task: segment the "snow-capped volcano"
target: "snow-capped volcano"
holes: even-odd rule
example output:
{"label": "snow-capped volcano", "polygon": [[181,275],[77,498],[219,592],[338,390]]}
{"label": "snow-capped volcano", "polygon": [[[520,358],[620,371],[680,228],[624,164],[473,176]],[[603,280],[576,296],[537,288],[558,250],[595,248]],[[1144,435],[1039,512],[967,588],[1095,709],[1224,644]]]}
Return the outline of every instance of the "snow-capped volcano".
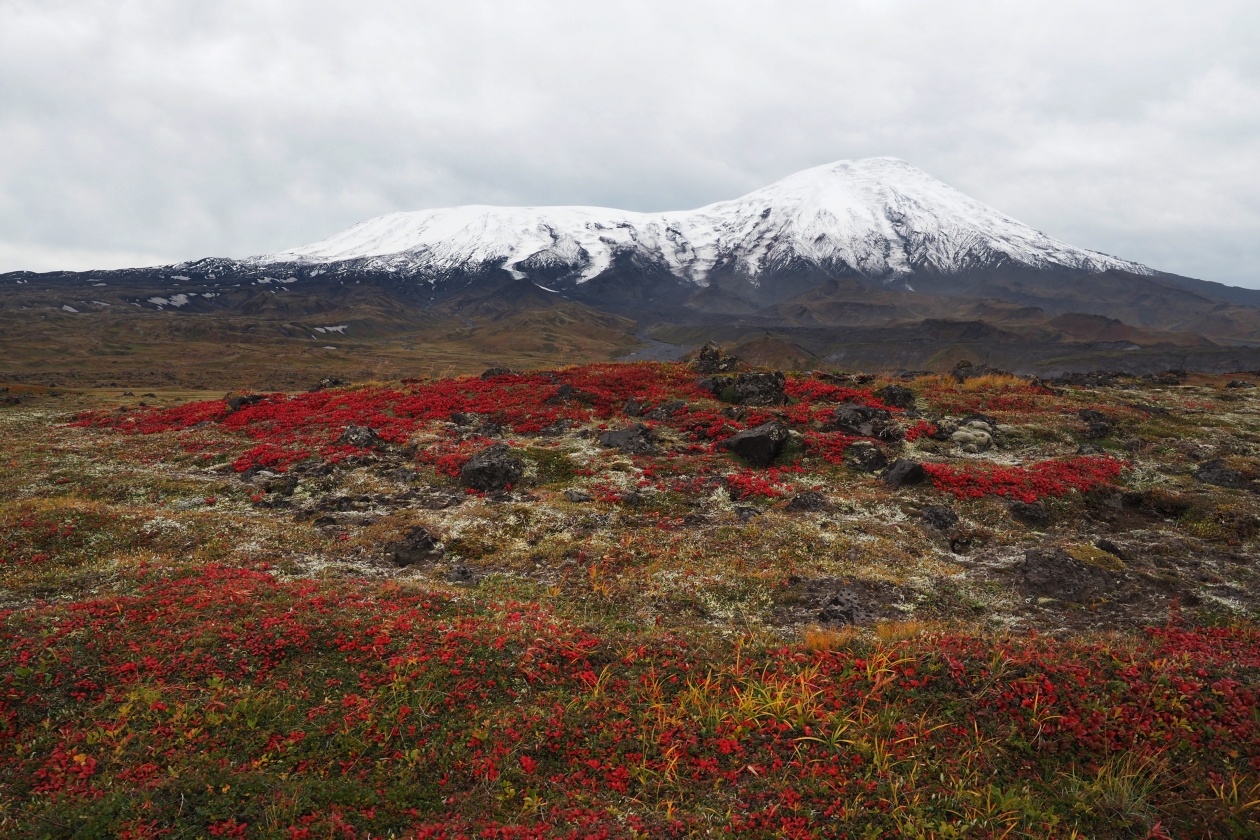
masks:
{"label": "snow-capped volcano", "polygon": [[256,265],[354,263],[366,269],[400,272],[436,283],[453,275],[500,268],[546,285],[574,288],[605,274],[618,262],[704,287],[720,276],[733,276],[765,291],[783,271],[855,276],[891,283],[921,271],[950,275],[981,268],[1020,267],[1097,272],[1113,269],[1148,275],[1156,273],[1146,266],[1065,244],[977,201],[899,159],[882,157],[832,163],[799,172],[740,198],[688,211],[642,213],[595,207],[509,207],[473,206],[394,213],[368,220],[320,242],[252,260]]}

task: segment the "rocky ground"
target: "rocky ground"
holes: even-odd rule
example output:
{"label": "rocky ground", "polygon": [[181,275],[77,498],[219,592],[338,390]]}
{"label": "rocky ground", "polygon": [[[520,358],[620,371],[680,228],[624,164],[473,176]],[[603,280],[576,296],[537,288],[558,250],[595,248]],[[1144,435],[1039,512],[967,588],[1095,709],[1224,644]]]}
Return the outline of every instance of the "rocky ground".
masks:
{"label": "rocky ground", "polygon": [[[10,391],[5,425],[23,440],[8,518],[10,538],[22,537],[26,510],[109,504],[122,486],[153,506],[125,513],[135,528],[236,532],[215,550],[232,558],[264,557],[287,574],[364,574],[494,586],[565,599],[594,599],[629,622],[765,628],[790,639],[808,625],[915,619],[1051,631],[1133,628],[1161,622],[1176,608],[1209,622],[1249,617],[1255,607],[1259,417],[1252,377],[1099,377],[1055,385],[960,368],[956,377],[907,375],[892,379],[826,374],[792,377],[788,397],[783,374],[734,371],[705,376],[681,366],[663,366],[622,393],[585,395],[553,374],[481,378],[473,402],[506,403],[520,386],[554,391],[516,431],[495,411],[472,412],[442,393],[439,419],[413,418],[380,434],[368,424],[378,398],[426,400],[426,386],[351,386],[319,393],[355,396],[361,405],[332,411],[280,397],[239,397],[230,402]],[[60,556],[28,538],[13,543],[3,599],[16,606],[41,595],[45,566],[71,565],[79,574],[110,557]],[[125,404],[108,412],[69,415],[108,396]],[[276,398],[301,415],[277,421],[268,409]],[[1063,466],[1060,477],[1028,478],[1046,463]],[[1073,475],[1099,466],[1115,468],[1115,478]],[[418,554],[405,548],[418,540],[431,548]]]}
{"label": "rocky ground", "polygon": [[[1253,374],[1125,376],[1098,372],[1048,383],[965,365],[944,374],[789,373],[755,370],[711,347],[693,364],[596,365],[527,373],[495,368],[476,378],[354,383],[331,379],[298,394],[70,391],[11,385],[0,405],[0,613],[9,623],[90,599],[129,598],[143,591],[147,574],[202,576],[205,569],[237,569],[288,585],[404,587],[471,604],[527,603],[573,625],[624,638],[682,639],[722,661],[746,647],[826,650],[958,632],[977,639],[1037,638],[1029,630],[1085,645],[1101,638],[1139,638],[1148,627],[1248,628],[1259,603],[1255,578],[1260,549],[1260,395]],[[19,802],[0,788],[0,822]],[[1159,820],[1129,815],[1148,832]]]}

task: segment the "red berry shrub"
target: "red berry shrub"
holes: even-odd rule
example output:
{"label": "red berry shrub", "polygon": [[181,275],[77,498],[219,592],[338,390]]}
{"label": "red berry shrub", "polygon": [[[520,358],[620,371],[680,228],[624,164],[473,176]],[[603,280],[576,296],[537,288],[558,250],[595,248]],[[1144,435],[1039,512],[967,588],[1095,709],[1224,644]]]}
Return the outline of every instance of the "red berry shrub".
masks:
{"label": "red berry shrub", "polygon": [[[1247,836],[1249,813],[1218,794],[1260,772],[1260,633],[1249,627],[1195,629],[1171,626],[1124,643],[948,633],[820,652],[794,647],[695,651],[671,635],[604,638],[529,605],[481,601],[354,581],[285,583],[258,572],[206,567],[170,578],[142,574],[132,595],[0,613],[0,783],[10,827],[31,835],[157,836],[180,831],[217,836],[623,837],[701,834],[804,837],[900,836],[911,826],[936,825],[942,836],[969,836],[999,792],[987,780],[1000,778],[1024,803],[977,836],[1121,836],[1129,828],[1112,812],[1081,809],[1079,796],[1055,780],[1090,776],[1118,753],[1195,769],[1165,778],[1159,816],[1174,837]],[[713,809],[714,791],[739,807]]]}
{"label": "red berry shrub", "polygon": [[989,464],[980,464],[957,467],[949,465],[924,463],[923,467],[937,489],[950,492],[957,498],[980,498],[986,495],[998,495],[1025,502],[1032,502],[1043,497],[1060,497],[1074,490],[1084,492],[1108,485],[1118,477],[1123,466],[1122,462],[1106,456],[1086,456],[1072,459],[1046,461],[1027,467],[1005,467]]}

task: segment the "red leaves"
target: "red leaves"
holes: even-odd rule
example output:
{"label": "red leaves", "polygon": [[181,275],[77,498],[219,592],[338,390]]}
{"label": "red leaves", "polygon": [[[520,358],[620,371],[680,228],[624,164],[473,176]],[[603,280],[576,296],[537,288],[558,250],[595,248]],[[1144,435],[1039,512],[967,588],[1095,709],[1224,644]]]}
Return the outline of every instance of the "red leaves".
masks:
{"label": "red leaves", "polygon": [[[216,837],[244,836],[266,822],[262,806],[236,791],[263,788],[288,798],[335,782],[338,802],[308,799],[287,830],[291,837],[380,835],[525,837],[536,834],[454,816],[419,828],[408,805],[417,787],[439,789],[446,810],[472,814],[487,781],[502,781],[540,801],[538,836],[584,824],[594,837],[620,830],[611,810],[663,777],[694,802],[718,785],[743,804],[729,825],[768,827],[805,836],[824,834],[836,813],[879,815],[889,801],[880,768],[852,744],[867,731],[834,729],[857,709],[891,727],[880,736],[887,763],[933,761],[915,788],[925,799],[951,793],[959,764],[992,766],[1013,786],[1100,762],[1119,749],[1201,765],[1179,794],[1208,794],[1209,771],[1224,779],[1231,749],[1242,765],[1260,753],[1260,723],[1254,715],[1260,634],[1248,627],[1159,629],[1121,646],[1038,637],[938,634],[848,650],[743,649],[738,667],[708,646],[696,653],[669,636],[652,637],[617,655],[598,637],[527,604],[455,603],[440,595],[340,580],[333,586],[277,580],[257,572],[208,567],[186,577],[148,580],[136,595],[63,606],[40,606],[0,623],[0,675],[16,674],[15,664],[59,658],[65,681],[28,694],[0,693],[0,721],[14,707],[11,739],[24,750],[0,752],[0,782],[84,814],[105,789],[141,800],[172,768],[188,791],[208,784],[209,813],[156,809],[143,815],[154,834],[179,823]],[[694,824],[695,812],[679,810],[679,832]],[[575,799],[591,809],[578,814],[567,808]],[[64,706],[61,691],[83,698]],[[670,834],[657,822],[644,833]],[[135,810],[118,817],[134,827]]]}
{"label": "red leaves", "polygon": [[1025,502],[1032,502],[1043,497],[1058,497],[1074,490],[1083,492],[1107,485],[1119,476],[1123,463],[1107,456],[1086,456],[1059,461],[1046,461],[1027,467],[1003,467],[996,465],[971,465],[960,467],[942,464],[923,463],[923,467],[937,489],[953,493],[957,499],[980,498],[986,495],[999,495]]}
{"label": "red leaves", "polygon": [[730,497],[734,500],[742,500],[752,496],[771,498],[782,496],[787,490],[785,486],[779,483],[779,470],[771,468],[764,471],[756,471],[744,470],[726,476],[725,481]]}
{"label": "red leaves", "polygon": [[843,455],[848,446],[858,439],[840,432],[810,432],[805,435],[806,448],[820,457],[826,462],[837,465],[843,464]]}

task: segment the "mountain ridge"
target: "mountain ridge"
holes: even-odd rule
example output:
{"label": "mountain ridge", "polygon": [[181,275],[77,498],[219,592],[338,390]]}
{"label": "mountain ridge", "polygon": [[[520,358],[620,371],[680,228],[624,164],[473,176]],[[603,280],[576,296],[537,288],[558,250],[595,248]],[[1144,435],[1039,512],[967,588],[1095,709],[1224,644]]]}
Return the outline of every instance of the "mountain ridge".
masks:
{"label": "mountain ridge", "polygon": [[1012,263],[1039,269],[1056,268],[1094,272],[1112,269],[1155,275],[1149,266],[1066,244],[981,203],[899,159],[888,157],[836,162],[802,171],[740,197],[688,211],[645,213],[597,207],[502,207],[475,205],[389,214],[364,221],[319,242],[248,260],[258,266],[293,264],[312,266],[366,259],[382,270],[428,275],[435,284],[445,274],[497,266],[516,278],[576,287],[611,269],[616,255],[628,252],[702,288],[722,276],[742,277],[758,287],[762,278],[799,265],[834,275],[858,275],[891,284],[925,270],[951,274]]}
{"label": "mountain ridge", "polygon": [[[395,342],[400,358],[426,343],[449,359],[530,349],[534,359],[583,353],[621,353],[646,344],[723,340],[739,344],[773,335],[755,351],[769,358],[821,359],[831,364],[901,364],[917,369],[963,352],[986,359],[980,348],[1001,346],[1005,365],[1030,371],[1075,364],[1150,366],[1183,357],[1204,368],[1260,367],[1260,292],[1184,277],[1061,242],[968,197],[897,158],[878,158],[817,166],[733,200],[690,211],[639,214],[601,208],[452,208],[377,217],[312,245],[246,259],[204,258],[167,266],[92,272],[11,273],[0,275],[0,327],[9,339],[21,334],[29,365],[59,366],[57,330],[80,330],[105,358],[158,324],[147,317],[182,316],[157,329],[175,346],[185,335],[226,336],[296,349],[348,342]],[[205,327],[175,322],[203,318]]]}

